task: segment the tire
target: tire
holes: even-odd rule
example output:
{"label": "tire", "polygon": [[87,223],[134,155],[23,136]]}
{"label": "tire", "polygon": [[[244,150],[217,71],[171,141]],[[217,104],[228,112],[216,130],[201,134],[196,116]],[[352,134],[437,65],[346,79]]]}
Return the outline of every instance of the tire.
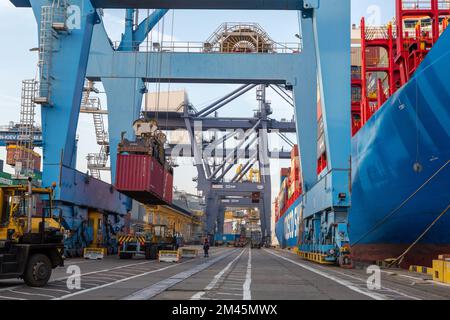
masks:
{"label": "tire", "polygon": [[130,259],[132,258],[132,254],[128,253],[120,253],[119,255],[119,259]]}
{"label": "tire", "polygon": [[150,249],[150,259],[155,260],[158,258],[159,249],[158,246],[151,246]]}
{"label": "tire", "polygon": [[145,249],[145,258],[146,260],[150,260],[151,258],[151,251],[152,247],[150,246],[146,246]]}
{"label": "tire", "polygon": [[26,284],[31,287],[41,287],[45,286],[50,278],[52,271],[52,265],[50,259],[46,255],[42,254],[34,254],[29,257],[25,271],[23,277]]}

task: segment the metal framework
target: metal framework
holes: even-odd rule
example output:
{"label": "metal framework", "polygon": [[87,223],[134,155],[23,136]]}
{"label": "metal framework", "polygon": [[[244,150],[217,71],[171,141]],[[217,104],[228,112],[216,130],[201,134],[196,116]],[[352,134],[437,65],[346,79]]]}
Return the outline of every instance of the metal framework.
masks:
{"label": "metal framework", "polygon": [[[71,0],[69,12],[79,18],[79,23],[69,27],[68,33],[58,33],[58,48],[51,53],[50,90],[48,102],[43,104],[42,117],[44,148],[44,184],[59,181],[55,197],[67,204],[120,211],[124,201],[110,189],[99,198],[102,187],[84,183],[76,178],[80,176],[74,171],[76,152],[75,136],[84,80],[86,75],[90,80],[102,81],[108,96],[111,152],[113,156],[122,131],[130,132],[129,128],[141,104],[130,104],[130,97],[134,96],[137,103],[145,90],[144,82],[166,82],[262,84],[285,85],[292,88],[296,115],[296,120],[305,195],[303,203],[303,217],[307,219],[320,217],[336,210],[340,211],[335,245],[340,248],[346,241],[346,214],[351,202],[350,189],[350,92],[347,87],[350,80],[350,0],[330,0],[326,1],[310,0],[270,0],[266,1],[250,0],[235,1],[223,0],[213,1],[195,0],[191,1],[171,0]],[[215,9],[248,10],[288,10],[301,11],[299,22],[301,26],[303,46],[301,52],[290,54],[245,54],[146,52],[115,51],[108,39],[97,10],[99,8]],[[327,148],[327,174],[317,180],[317,88],[320,95],[324,113],[324,129]],[[41,8],[52,4],[47,0],[9,0],[17,6],[32,6],[38,25],[42,23]],[[322,250],[322,242],[317,238],[315,250]],[[126,34],[134,30],[127,25]],[[113,172],[115,159],[111,159]],[[131,37],[142,33],[132,32]],[[88,192],[79,192],[80,187]]]}
{"label": "metal framework", "polygon": [[[231,207],[248,208],[258,208],[260,213],[262,234],[269,239],[271,234],[270,220],[271,216],[271,188],[268,134],[270,128],[267,124],[269,117],[272,112],[270,105],[265,99],[266,85],[259,85],[256,92],[259,106],[254,119],[247,119],[254,124],[252,128],[242,132],[242,136],[238,138],[238,133],[234,131],[224,133],[205,144],[203,136],[204,129],[202,123],[211,112],[215,112],[239,96],[247,92],[246,88],[255,88],[252,84],[238,89],[218,100],[209,106],[196,113],[189,112],[189,106],[185,106],[183,116],[185,120],[185,127],[192,142],[190,146],[191,151],[194,156],[194,163],[198,171],[197,186],[205,198],[207,219],[205,227],[205,232],[213,237],[215,233],[223,234],[224,217],[226,209]],[[258,181],[244,181],[244,178],[250,170],[258,173]],[[226,150],[226,142],[237,138],[234,149]],[[236,170],[234,175],[230,175],[234,167]],[[224,120],[214,115],[217,121]]]}
{"label": "metal framework", "polygon": [[[448,26],[448,19],[450,15],[450,2],[445,0],[396,0],[396,21],[385,26],[366,26],[364,18],[361,22],[361,79],[360,83],[353,81],[353,86],[361,88],[360,110],[361,120],[357,128],[353,128],[354,133],[368,121],[373,114],[383,105],[385,101],[410,80],[417,68],[443,32]],[[359,113],[355,109],[353,113]]]}
{"label": "metal framework", "polygon": [[109,145],[108,134],[106,130],[103,118],[103,114],[107,114],[107,110],[102,110],[101,101],[99,97],[91,97],[91,93],[98,93],[98,91],[95,87],[93,82],[87,81],[86,85],[83,90],[82,102],[81,103],[80,113],[87,113],[92,114],[97,144],[100,146],[100,153],[89,153],[87,156],[87,167],[89,170],[91,176],[97,179],[101,178],[100,171],[107,171],[111,169],[107,165],[109,154]]}

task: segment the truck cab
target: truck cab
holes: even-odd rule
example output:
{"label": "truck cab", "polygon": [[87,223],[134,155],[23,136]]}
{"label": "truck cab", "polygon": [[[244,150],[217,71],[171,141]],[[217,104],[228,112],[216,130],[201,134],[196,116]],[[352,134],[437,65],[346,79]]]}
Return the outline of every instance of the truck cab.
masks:
{"label": "truck cab", "polygon": [[52,207],[52,200],[53,188],[33,188],[30,181],[28,185],[0,187],[0,279],[22,278],[27,285],[35,287],[45,286],[50,278],[53,269],[63,265],[63,233],[59,222],[53,218]]}

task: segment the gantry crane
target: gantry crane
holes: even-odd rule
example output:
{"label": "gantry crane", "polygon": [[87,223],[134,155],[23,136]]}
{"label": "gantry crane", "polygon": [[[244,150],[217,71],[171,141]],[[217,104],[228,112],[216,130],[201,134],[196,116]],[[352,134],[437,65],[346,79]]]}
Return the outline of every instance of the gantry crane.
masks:
{"label": "gantry crane", "polygon": [[[102,80],[109,101],[117,102],[108,106],[110,127],[114,127],[116,131],[110,130],[110,141],[112,148],[119,142],[121,131],[130,131],[131,124],[136,118],[136,105],[130,103],[129,97],[141,99],[145,89],[144,82],[173,82],[257,84],[275,84],[284,86],[293,92],[296,114],[297,134],[299,143],[304,197],[302,213],[302,219],[318,221],[324,220],[335,225],[333,237],[336,257],[342,247],[349,242],[347,230],[348,209],[351,203],[350,168],[351,136],[350,115],[350,33],[350,0],[336,0],[322,1],[314,0],[258,1],[254,0],[232,1],[168,1],[145,0],[141,1],[85,0],[56,1],[42,0],[9,0],[18,7],[32,7],[40,30],[40,52],[41,82],[40,95],[35,101],[42,105],[44,148],[44,182],[61,181],[54,192],[62,207],[85,206],[102,207],[106,210],[126,210],[126,202],[110,188],[93,183],[82,183],[87,180],[73,169],[76,157],[75,138],[79,109],[85,77],[92,80]],[[108,38],[102,23],[100,8],[134,8],[138,9],[147,8],[165,9],[262,10],[285,10],[300,11],[299,24],[301,28],[302,47],[300,52],[285,54],[256,54],[234,53],[225,54],[203,53],[175,53],[168,51],[141,52],[137,50],[132,54],[116,50]],[[317,90],[318,88],[324,115],[324,141],[327,147],[327,166],[325,174],[317,178]],[[323,251],[330,247],[324,243],[319,228],[310,250]],[[58,9],[48,22],[46,10],[56,5]],[[60,21],[61,12],[72,16],[69,24]],[[142,35],[132,24],[129,35],[133,36]],[[47,45],[49,33],[57,43]],[[162,61],[157,66],[145,61]],[[112,171],[114,171],[115,159],[112,159]]]}

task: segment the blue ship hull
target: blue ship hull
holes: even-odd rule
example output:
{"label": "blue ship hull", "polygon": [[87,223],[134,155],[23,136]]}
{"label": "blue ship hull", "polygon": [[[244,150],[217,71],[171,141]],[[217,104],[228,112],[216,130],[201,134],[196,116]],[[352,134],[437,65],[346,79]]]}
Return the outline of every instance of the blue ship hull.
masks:
{"label": "blue ship hull", "polygon": [[299,224],[301,211],[300,210],[302,197],[299,197],[280,219],[278,221],[275,227],[275,231],[279,244],[283,248],[289,248],[298,245]]}
{"label": "blue ship hull", "polygon": [[[352,139],[352,203],[349,215],[349,234],[353,256],[357,259],[371,261],[395,257],[400,254],[423,233],[426,229],[450,204],[450,33],[446,31],[432,49],[411,80],[393,95]],[[450,253],[450,212],[446,212],[407,256],[405,263],[428,263],[440,253]]]}

